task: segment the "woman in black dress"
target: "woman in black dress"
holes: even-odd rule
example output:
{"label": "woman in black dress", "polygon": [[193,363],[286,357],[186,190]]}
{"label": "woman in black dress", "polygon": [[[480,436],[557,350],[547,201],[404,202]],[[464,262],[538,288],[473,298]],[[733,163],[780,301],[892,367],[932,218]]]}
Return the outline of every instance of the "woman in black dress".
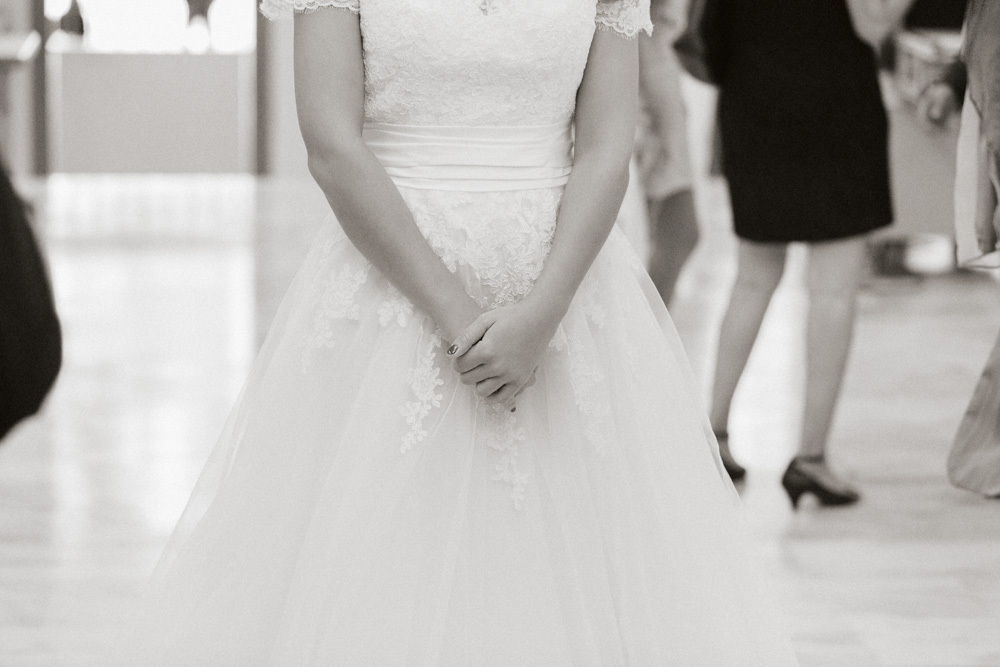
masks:
{"label": "woman in black dress", "polygon": [[727,437],[730,403],[770,300],[783,272],[789,242],[805,242],[809,245],[806,407],[799,453],[789,466],[782,481],[794,505],[803,492],[812,492],[823,504],[847,504],[858,500],[857,492],[830,471],[825,462],[825,447],[852,337],[858,279],[863,272],[865,235],[892,222],[887,153],[887,117],[881,99],[874,51],[856,34],[846,0],[726,0],[722,24],[725,48],[720,80],[719,119],[721,129],[724,173],[729,183],[736,234],[739,238],[738,273],[720,335],[711,417],[728,469],[735,480],[746,472],[729,454]]}

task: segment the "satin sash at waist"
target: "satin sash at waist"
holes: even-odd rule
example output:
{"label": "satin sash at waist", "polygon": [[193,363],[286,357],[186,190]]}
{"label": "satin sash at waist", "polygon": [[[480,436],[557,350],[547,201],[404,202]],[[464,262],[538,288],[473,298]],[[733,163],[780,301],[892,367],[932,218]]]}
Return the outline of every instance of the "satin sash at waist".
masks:
{"label": "satin sash at waist", "polygon": [[547,188],[565,185],[572,169],[572,133],[569,124],[537,126],[425,126],[375,123],[365,123],[362,137],[397,185],[411,188],[479,192]]}

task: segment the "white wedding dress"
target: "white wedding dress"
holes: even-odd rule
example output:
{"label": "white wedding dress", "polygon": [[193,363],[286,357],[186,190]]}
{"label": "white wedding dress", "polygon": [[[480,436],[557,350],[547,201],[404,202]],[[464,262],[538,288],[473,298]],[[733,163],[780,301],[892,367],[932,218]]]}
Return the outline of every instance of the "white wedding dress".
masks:
{"label": "white wedding dress", "polygon": [[[519,398],[515,414],[484,404],[452,371],[434,321],[414,308],[349,242],[332,217],[316,240],[281,307],[251,375],[115,657],[115,665],[171,667],[245,665],[489,665],[782,666],[796,663],[773,606],[762,599],[760,576],[749,563],[734,490],[723,472],[691,374],[667,312],[623,234],[616,228],[593,265],[537,372],[537,383]],[[360,16],[366,78],[366,140],[394,180],[431,246],[482,306],[495,307],[523,298],[541,270],[552,240],[560,198],[571,168],[573,106],[596,25],[631,38],[649,26],[648,0],[267,0],[261,8],[271,18],[296,11],[352,11]]]}

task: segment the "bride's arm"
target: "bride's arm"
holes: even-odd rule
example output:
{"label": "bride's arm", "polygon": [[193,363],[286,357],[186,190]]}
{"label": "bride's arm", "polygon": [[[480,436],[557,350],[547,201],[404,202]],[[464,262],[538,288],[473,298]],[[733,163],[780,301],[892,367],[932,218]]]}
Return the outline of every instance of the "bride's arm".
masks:
{"label": "bride's arm", "polygon": [[617,217],[629,181],[629,163],[633,150],[638,104],[638,59],[637,40],[627,40],[612,30],[598,29],[593,40],[584,76],[577,95],[573,170],[566,186],[557,222],[553,245],[542,272],[527,298],[559,321],[565,314],[575,293],[607,238]]}
{"label": "bride's arm", "polygon": [[431,316],[450,341],[480,314],[481,310],[426,242],[395,185],[362,139],[364,112],[364,75],[359,17],[343,10],[325,9],[295,16],[295,91],[300,128],[307,148],[310,172],[326,196],[346,235],[364,256],[419,309]]}
{"label": "bride's arm", "polygon": [[529,381],[557,327],[565,315],[576,292],[614,225],[628,182],[629,163],[633,147],[638,103],[638,41],[625,39],[611,30],[598,29],[594,36],[584,76],[577,95],[574,165],[561,202],[552,248],[541,273],[528,296],[519,303],[483,314],[457,338],[449,353],[455,355],[455,365],[464,383],[476,386],[477,394],[508,405]]}

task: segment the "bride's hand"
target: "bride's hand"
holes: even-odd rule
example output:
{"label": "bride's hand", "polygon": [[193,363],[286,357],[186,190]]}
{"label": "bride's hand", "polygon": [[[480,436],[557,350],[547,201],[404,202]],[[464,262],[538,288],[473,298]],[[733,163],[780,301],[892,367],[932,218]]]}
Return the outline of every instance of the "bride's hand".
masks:
{"label": "bride's hand", "polygon": [[534,383],[534,374],[559,322],[524,301],[483,313],[456,338],[448,353],[454,357],[454,366],[464,384],[474,386],[477,394],[488,401],[511,407],[520,391]]}

